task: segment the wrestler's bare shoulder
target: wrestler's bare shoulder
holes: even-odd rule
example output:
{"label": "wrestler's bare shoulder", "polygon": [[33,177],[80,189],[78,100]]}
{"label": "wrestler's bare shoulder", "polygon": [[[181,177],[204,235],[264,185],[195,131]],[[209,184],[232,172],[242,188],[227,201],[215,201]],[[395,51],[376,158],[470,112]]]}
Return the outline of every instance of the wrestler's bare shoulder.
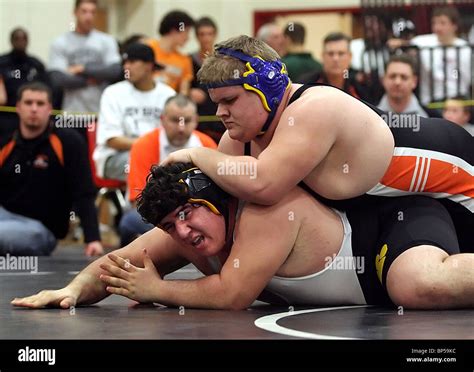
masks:
{"label": "wrestler's bare shoulder", "polygon": [[[347,128],[360,128],[370,126],[377,126],[379,129],[386,126],[377,113],[364,103],[339,89],[329,86],[322,85],[311,87],[303,92],[300,97],[288,106],[285,111],[287,115],[313,123],[319,123],[328,122],[335,128],[347,131]],[[290,99],[296,91],[301,85],[297,84],[291,87],[290,95]]]}
{"label": "wrestler's bare shoulder", "polygon": [[315,191],[325,197],[332,199],[345,199],[360,195],[370,190],[383,176],[390,162],[393,152],[394,142],[392,134],[389,128],[380,116],[366,104],[335,88],[324,86],[316,86],[305,91],[299,99],[287,107],[289,117],[296,117],[295,121],[309,135],[314,139],[315,144],[323,138],[333,138],[333,144],[325,157],[304,180]]}

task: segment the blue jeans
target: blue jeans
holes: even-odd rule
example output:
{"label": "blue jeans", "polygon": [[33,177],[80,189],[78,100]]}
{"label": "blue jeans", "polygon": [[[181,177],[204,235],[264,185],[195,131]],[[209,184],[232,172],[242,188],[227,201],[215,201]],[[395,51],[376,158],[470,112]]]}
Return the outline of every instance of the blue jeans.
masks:
{"label": "blue jeans", "polygon": [[8,254],[18,256],[35,256],[50,255],[56,246],[57,242],[52,232],[44,226],[41,222],[18,214],[12,213],[0,206],[0,255],[4,255]]}
{"label": "blue jeans", "polygon": [[135,208],[125,212],[121,219],[119,224],[119,228],[121,243],[121,247],[127,245],[139,236],[155,227],[151,224],[147,223],[142,220],[142,218]]}
{"label": "blue jeans", "polygon": [[126,181],[127,177],[127,173],[125,171],[126,167],[129,162],[129,157],[130,151],[120,151],[116,154],[111,156],[106,160],[104,172],[104,178],[109,179],[124,181]]}

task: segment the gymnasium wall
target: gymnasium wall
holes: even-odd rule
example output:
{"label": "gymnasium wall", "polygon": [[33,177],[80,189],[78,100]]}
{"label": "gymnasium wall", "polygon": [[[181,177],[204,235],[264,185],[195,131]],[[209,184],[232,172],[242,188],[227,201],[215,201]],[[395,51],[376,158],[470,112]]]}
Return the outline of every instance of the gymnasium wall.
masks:
{"label": "gymnasium wall", "polygon": [[[206,15],[217,21],[219,29],[219,39],[223,39],[240,34],[253,34],[253,15],[255,11],[287,10],[325,8],[341,8],[356,7],[360,4],[358,0],[295,0],[288,1],[273,0],[101,0],[99,4],[103,11],[100,18],[101,25],[106,28],[109,33],[121,40],[134,33],[141,33],[153,37],[157,37],[157,26],[163,15],[173,9],[181,9],[187,11],[192,17],[197,18]],[[0,55],[10,50],[9,33],[14,27],[23,26],[28,30],[30,37],[29,52],[47,63],[50,43],[54,38],[72,27],[74,18],[73,13],[74,0],[0,0]],[[193,34],[184,51],[190,52],[198,48]]]}

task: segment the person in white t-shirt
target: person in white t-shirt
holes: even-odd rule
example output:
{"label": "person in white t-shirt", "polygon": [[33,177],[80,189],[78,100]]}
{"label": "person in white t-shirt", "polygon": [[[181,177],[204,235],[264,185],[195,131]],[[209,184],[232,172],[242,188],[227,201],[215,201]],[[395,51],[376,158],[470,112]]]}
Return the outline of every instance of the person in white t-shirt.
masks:
{"label": "person in white t-shirt", "polygon": [[[456,8],[450,7],[444,7],[442,8],[436,8],[433,12],[431,23],[433,34],[420,35],[413,38],[410,43],[420,48],[420,99],[423,104],[435,101],[441,101],[455,96],[468,94],[471,81],[471,49],[466,40],[456,37],[459,23],[459,13]],[[442,47],[451,47],[445,49],[447,54],[444,54]],[[430,48],[432,48],[432,57],[430,54]],[[431,79],[433,79],[433,85],[431,88]]]}
{"label": "person in white t-shirt", "polygon": [[123,56],[126,80],[109,86],[103,93],[100,104],[100,110],[97,131],[97,145],[93,156],[99,176],[108,179],[127,180],[129,152],[134,142],[141,136],[160,126],[160,119],[165,103],[169,97],[173,96],[177,93],[169,86],[154,79],[153,76],[154,70],[163,67],[156,63],[153,51],[149,46],[140,43],[130,44]]}

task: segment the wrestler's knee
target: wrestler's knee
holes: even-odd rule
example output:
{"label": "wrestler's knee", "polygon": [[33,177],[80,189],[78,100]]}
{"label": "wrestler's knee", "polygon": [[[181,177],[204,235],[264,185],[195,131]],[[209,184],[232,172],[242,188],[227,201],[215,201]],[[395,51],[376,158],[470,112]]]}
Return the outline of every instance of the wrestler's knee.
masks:
{"label": "wrestler's knee", "polygon": [[437,247],[424,245],[411,248],[400,255],[392,264],[387,274],[386,285],[388,293],[393,303],[397,306],[402,306],[406,308],[421,309],[425,309],[441,307],[449,298],[450,294],[443,267],[443,261],[449,254]]}

